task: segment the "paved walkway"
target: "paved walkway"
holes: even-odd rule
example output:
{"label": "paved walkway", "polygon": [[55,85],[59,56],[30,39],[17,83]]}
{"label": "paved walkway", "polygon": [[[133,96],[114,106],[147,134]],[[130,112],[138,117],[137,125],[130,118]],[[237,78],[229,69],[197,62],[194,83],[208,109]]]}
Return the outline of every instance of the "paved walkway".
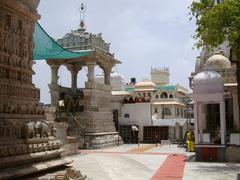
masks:
{"label": "paved walkway", "polygon": [[68,158],[75,160],[71,165],[80,170],[90,178],[94,180],[151,180],[178,180],[182,179],[187,180],[198,180],[202,179],[207,180],[236,180],[237,174],[240,173],[240,164],[235,163],[213,163],[191,162],[185,160],[194,155],[194,153],[188,153],[174,145],[154,146],[156,145],[142,144],[139,147],[135,144],[127,144],[116,147],[97,150],[82,150],[80,155],[72,156]]}
{"label": "paved walkway", "polygon": [[151,179],[152,180],[157,180],[161,179],[168,180],[181,180],[183,177],[184,168],[185,164],[185,157],[182,155],[169,155],[167,158],[157,171],[153,176]]}

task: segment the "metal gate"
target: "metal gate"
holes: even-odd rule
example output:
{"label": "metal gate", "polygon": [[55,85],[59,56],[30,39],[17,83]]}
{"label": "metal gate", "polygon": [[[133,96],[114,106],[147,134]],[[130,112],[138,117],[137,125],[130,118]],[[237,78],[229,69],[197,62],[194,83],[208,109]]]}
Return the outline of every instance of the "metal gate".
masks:
{"label": "metal gate", "polygon": [[138,135],[137,134],[133,134],[132,130],[131,125],[120,125],[119,128],[119,133],[122,138],[123,142],[126,143],[137,143],[138,137]]}
{"label": "metal gate", "polygon": [[143,138],[144,142],[149,143],[155,143],[159,142],[158,143],[162,140],[167,140],[168,138],[168,127],[151,126],[145,126],[144,129],[144,134]]}

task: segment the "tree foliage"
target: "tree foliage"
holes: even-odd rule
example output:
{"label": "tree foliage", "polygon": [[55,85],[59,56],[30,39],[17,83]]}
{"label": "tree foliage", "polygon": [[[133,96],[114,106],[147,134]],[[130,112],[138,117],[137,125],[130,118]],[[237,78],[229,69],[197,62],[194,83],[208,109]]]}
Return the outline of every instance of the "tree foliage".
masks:
{"label": "tree foliage", "polygon": [[223,43],[224,41],[228,41],[229,45],[234,49],[239,49],[240,45],[240,0],[225,0],[220,3],[216,3],[215,0],[201,0],[199,1],[193,1],[189,8],[190,8],[191,19],[195,17],[197,28],[194,37],[197,41],[196,45],[198,48],[203,46],[216,47]]}
{"label": "tree foliage", "polygon": [[[240,4],[240,0],[224,0],[221,2],[217,2],[214,0],[200,0],[196,1],[193,1],[189,8],[190,8],[191,19],[196,19],[196,23],[197,27],[194,38],[198,41],[196,44],[197,48],[205,46],[212,49],[220,45],[225,41],[227,41],[231,49],[231,53],[232,57],[235,57],[236,63],[236,71],[238,99],[238,112],[240,117]],[[240,119],[239,117],[239,123]]]}

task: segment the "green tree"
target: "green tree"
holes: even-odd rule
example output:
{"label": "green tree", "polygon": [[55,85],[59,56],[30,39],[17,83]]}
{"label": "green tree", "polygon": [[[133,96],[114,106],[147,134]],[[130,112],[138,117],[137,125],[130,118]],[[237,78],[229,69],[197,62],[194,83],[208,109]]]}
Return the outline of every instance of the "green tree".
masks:
{"label": "green tree", "polygon": [[195,19],[197,27],[195,33],[194,37],[196,40],[196,47],[199,48],[204,46],[212,49],[218,46],[224,42],[224,40],[228,42],[231,49],[232,54],[236,61],[235,61],[237,69],[236,72],[238,86],[237,89],[238,94],[239,114],[240,118],[240,0],[225,0],[221,2],[213,0],[199,0],[197,1],[193,1],[190,6],[190,11],[191,19]]}

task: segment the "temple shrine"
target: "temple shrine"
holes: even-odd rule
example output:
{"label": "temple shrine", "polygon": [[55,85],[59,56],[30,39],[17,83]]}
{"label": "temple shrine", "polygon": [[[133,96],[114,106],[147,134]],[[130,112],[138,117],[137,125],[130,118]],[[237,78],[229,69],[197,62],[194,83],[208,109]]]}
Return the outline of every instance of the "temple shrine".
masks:
{"label": "temple shrine", "polygon": [[[101,34],[96,35],[86,32],[84,21],[82,18],[79,29],[66,34],[63,38],[56,41],[64,48],[76,52],[89,51],[89,54],[78,58],[64,59],[65,58],[53,59],[47,59],[46,62],[51,67],[52,77],[51,84],[49,84],[51,99],[51,106],[56,108],[56,121],[65,121],[69,123],[68,131],[68,135],[78,137],[79,148],[99,148],[113,146],[122,143],[121,139],[116,131],[112,117],[111,100],[112,99],[110,81],[110,76],[113,66],[120,63],[109,51],[110,44],[104,42],[102,38]],[[69,88],[60,86],[58,83],[58,70],[61,65],[65,65],[71,73],[71,87]],[[87,67],[87,82],[85,82],[85,88],[78,88],[77,83],[77,76],[83,67]],[[99,83],[94,80],[94,74],[96,65],[100,67],[104,73],[104,83]],[[81,6],[82,10],[84,11],[84,5]]]}

